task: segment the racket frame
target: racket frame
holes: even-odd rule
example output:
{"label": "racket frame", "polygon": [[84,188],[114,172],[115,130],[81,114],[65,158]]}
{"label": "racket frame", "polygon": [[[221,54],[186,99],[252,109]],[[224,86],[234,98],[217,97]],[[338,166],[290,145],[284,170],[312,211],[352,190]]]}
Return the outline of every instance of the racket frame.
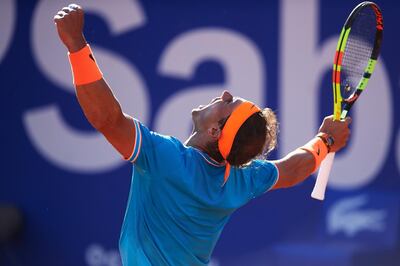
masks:
{"label": "racket frame", "polygon": [[[373,2],[366,1],[361,3],[355,7],[347,19],[342,29],[337,46],[334,59],[332,80],[333,82],[334,108],[334,120],[343,120],[347,115],[354,103],[366,87],[371,76],[375,68],[380,51],[381,43],[383,35],[383,20],[380,8]],[[369,6],[374,10],[376,18],[376,30],[374,46],[370,58],[364,71],[363,77],[360,80],[354,93],[350,97],[349,99],[343,99],[340,88],[341,84],[341,80],[340,76],[343,57],[347,43],[348,38],[350,34],[352,25],[354,20],[360,11]]]}

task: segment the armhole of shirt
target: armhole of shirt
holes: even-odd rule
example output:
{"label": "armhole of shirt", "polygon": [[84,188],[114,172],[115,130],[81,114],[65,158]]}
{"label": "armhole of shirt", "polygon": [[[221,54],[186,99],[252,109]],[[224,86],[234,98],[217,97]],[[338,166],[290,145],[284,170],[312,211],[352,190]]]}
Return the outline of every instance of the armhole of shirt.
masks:
{"label": "armhole of shirt", "polygon": [[133,119],[135,134],[135,140],[134,142],[133,149],[130,156],[128,157],[124,157],[124,160],[129,161],[132,163],[134,163],[138,157],[140,153],[142,141],[142,133],[140,127],[140,123],[135,119]]}
{"label": "armhole of shirt", "polygon": [[266,192],[270,191],[277,183],[279,179],[279,170],[275,163],[271,163],[274,167],[276,170],[276,176],[275,181],[272,186],[269,186],[271,187],[264,192]]}

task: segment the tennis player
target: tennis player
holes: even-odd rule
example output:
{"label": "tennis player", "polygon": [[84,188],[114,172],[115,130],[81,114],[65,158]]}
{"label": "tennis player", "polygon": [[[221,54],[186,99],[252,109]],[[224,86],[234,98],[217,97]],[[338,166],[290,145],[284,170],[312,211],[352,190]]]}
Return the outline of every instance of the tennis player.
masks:
{"label": "tennis player", "polygon": [[254,198],[262,195],[269,190],[290,187],[300,183],[317,170],[321,162],[329,151],[335,152],[344,147],[349,136],[349,118],[344,121],[333,121],[332,117],[325,118],[316,136],[307,143],[278,161],[266,161],[264,156],[275,147],[277,136],[277,121],[273,112],[268,108],[262,109],[249,101],[232,95],[227,90],[207,104],[192,110],[193,132],[184,144],[174,137],[162,135],[152,131],[139,121],[124,113],[105,80],[83,35],[84,14],[82,8],[74,3],[61,9],[54,18],[59,37],[68,50],[78,100],[87,119],[115,148],[124,158],[133,164],[132,180],[129,198],[120,238],[120,249],[123,265],[127,266],[140,265],[196,265],[203,266],[208,264],[214,247],[225,225],[234,211]]}

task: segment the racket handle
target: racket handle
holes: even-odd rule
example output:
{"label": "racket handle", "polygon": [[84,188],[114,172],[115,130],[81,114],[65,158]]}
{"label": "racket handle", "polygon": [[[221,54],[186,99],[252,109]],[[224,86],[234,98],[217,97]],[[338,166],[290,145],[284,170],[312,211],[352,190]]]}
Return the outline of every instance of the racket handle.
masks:
{"label": "racket handle", "polygon": [[329,176],[333,163],[335,155],[335,153],[328,153],[328,154],[325,158],[321,164],[316,181],[314,188],[311,194],[311,197],[318,200],[324,200],[326,187],[328,182]]}

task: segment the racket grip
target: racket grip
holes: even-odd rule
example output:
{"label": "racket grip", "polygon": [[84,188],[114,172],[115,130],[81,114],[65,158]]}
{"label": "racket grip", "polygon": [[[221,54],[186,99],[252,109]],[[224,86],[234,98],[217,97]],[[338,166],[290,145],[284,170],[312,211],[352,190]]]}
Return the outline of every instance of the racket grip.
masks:
{"label": "racket grip", "polygon": [[325,158],[321,164],[316,181],[314,188],[311,194],[311,197],[318,200],[324,200],[325,196],[325,192],[327,185],[329,177],[330,172],[332,167],[335,155],[335,153],[328,153],[328,154]]}

